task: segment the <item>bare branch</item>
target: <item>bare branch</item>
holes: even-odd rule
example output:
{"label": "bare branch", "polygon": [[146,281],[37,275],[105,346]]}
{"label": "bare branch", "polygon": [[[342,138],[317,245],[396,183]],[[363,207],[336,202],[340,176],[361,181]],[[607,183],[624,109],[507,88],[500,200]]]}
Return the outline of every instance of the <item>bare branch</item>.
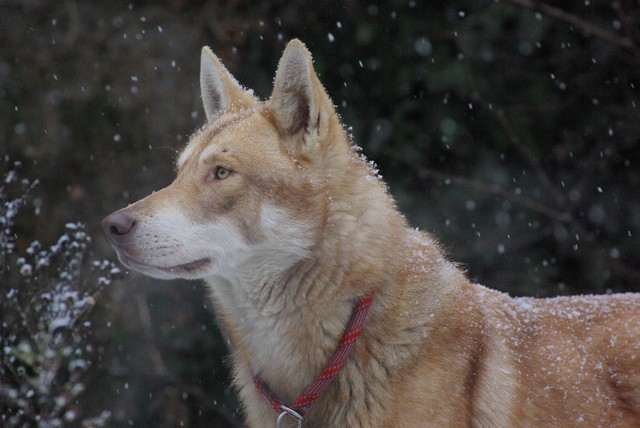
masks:
{"label": "bare branch", "polygon": [[509,141],[524,157],[534,170],[538,178],[546,189],[550,192],[558,205],[566,207],[566,199],[564,195],[553,182],[549,176],[542,167],[538,159],[527,145],[523,144],[520,138],[502,111],[494,108],[490,108],[477,91],[473,95],[474,100],[485,106],[495,117],[507,135]]}
{"label": "bare branch", "polygon": [[140,323],[143,328],[143,333],[146,340],[150,347],[149,356],[155,367],[155,373],[165,376],[168,376],[170,372],[166,365],[162,356],[156,345],[155,339],[152,326],[152,322],[145,293],[139,292],[135,296],[136,305],[138,310]]}
{"label": "bare branch", "polygon": [[533,10],[537,10],[547,15],[568,23],[580,29],[587,35],[591,34],[604,40],[610,43],[628,50],[632,53],[636,61],[640,61],[640,48],[635,44],[631,38],[627,37],[621,37],[616,34],[591,23],[577,16],[558,8],[539,1],[529,0],[509,0],[512,2]]}
{"label": "bare branch", "polygon": [[619,275],[627,277],[636,281],[640,281],[640,272],[639,270],[624,263],[619,260],[613,259],[611,258],[606,261],[608,267]]}
{"label": "bare branch", "polygon": [[473,180],[457,176],[452,176],[433,170],[425,168],[418,168],[418,174],[422,177],[431,177],[444,180],[450,180],[451,183],[481,191],[488,193],[497,195],[516,204],[527,208],[533,211],[544,215],[556,221],[564,223],[570,223],[572,219],[571,213],[556,210],[544,204],[523,196],[515,195],[508,190],[496,184],[485,183],[477,180]]}
{"label": "bare branch", "polygon": [[201,406],[214,412],[232,426],[243,427],[242,423],[225,407],[216,403],[202,389],[197,386],[184,381],[170,371],[157,345],[153,331],[153,326],[145,294],[140,292],[135,295],[136,304],[138,311],[145,338],[149,347],[150,357],[154,364],[154,370],[148,374],[144,373],[142,374],[152,376],[154,381],[160,380],[166,383],[173,385],[192,396],[198,401]]}

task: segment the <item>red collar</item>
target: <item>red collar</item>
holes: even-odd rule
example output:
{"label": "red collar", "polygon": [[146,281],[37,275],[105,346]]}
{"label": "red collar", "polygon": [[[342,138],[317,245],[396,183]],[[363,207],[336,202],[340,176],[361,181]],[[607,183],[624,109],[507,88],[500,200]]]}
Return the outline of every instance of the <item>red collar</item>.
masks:
{"label": "red collar", "polygon": [[313,383],[307,387],[293,405],[289,406],[276,397],[258,377],[254,375],[254,383],[257,390],[269,403],[275,412],[279,414],[277,422],[278,426],[285,416],[289,416],[297,420],[299,426],[301,426],[304,415],[321,395],[344,366],[355,343],[360,334],[372,301],[372,294],[370,293],[359,300],[354,310],[344,335],[332,357],[324,369]]}

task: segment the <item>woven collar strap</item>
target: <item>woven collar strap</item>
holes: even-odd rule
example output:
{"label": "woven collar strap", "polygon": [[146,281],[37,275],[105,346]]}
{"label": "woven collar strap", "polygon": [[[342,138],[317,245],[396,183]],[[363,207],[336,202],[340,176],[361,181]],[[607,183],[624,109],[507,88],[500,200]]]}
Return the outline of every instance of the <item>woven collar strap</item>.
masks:
{"label": "woven collar strap", "polygon": [[257,376],[254,376],[254,383],[257,390],[269,403],[276,413],[280,414],[280,418],[285,414],[293,416],[301,422],[305,414],[326,389],[342,368],[346,362],[353,347],[362,330],[367,314],[372,302],[372,294],[368,294],[359,300],[354,310],[344,335],[334,354],[324,369],[313,383],[307,387],[293,405],[289,406],[276,397],[260,380]]}

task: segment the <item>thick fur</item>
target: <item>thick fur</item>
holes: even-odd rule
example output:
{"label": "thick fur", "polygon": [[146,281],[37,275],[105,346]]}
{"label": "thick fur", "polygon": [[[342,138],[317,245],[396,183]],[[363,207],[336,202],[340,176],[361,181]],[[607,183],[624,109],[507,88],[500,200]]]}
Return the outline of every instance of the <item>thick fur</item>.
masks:
{"label": "thick fur", "polygon": [[234,385],[238,388],[250,427],[274,426],[276,414],[256,391],[253,384],[254,373],[281,399],[291,404],[324,367],[339,342],[357,299],[372,290],[374,298],[365,326],[345,367],[304,419],[306,427],[581,426],[640,426],[640,294],[545,299],[513,298],[469,282],[462,271],[446,259],[433,237],[409,227],[382,183],[351,144],[329,98],[313,70],[311,55],[297,39],[288,45],[279,64],[270,100],[261,103],[241,87],[208,48],[203,48],[201,86],[208,123],[194,135],[179,156],[177,177],[171,185],[104,219],[104,227],[123,264],[154,277],[203,279],[210,289],[215,308],[233,344]]}

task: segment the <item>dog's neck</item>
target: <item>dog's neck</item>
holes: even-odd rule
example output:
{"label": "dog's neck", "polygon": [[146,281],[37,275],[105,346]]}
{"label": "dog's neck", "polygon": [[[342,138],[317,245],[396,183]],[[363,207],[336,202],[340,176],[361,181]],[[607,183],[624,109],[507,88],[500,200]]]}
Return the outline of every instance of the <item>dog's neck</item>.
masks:
{"label": "dog's neck", "polygon": [[[212,288],[216,309],[220,314],[233,344],[232,349],[237,363],[248,365],[253,375],[259,376],[279,398],[287,402],[292,402],[326,365],[340,340],[353,310],[355,301],[347,295],[339,296],[339,291],[344,274],[337,262],[313,257],[297,261],[284,272],[271,271],[268,267],[278,265],[266,255],[251,261],[252,269],[240,269],[233,275],[227,275],[223,278],[212,278],[207,281]],[[325,287],[329,282],[336,287]]]}

